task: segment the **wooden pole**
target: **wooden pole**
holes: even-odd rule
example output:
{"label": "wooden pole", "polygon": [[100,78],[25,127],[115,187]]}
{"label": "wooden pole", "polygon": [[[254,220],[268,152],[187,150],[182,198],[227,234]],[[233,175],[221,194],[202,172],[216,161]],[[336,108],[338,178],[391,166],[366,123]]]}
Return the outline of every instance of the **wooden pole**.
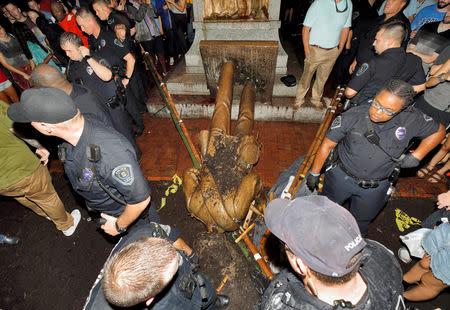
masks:
{"label": "wooden pole", "polygon": [[160,93],[168,108],[175,124],[187,149],[192,161],[195,168],[200,169],[201,167],[201,160],[197,150],[196,149],[191,140],[188,132],[176,108],[172,98],[168,91],[166,86],[161,77],[157,71],[153,61],[148,52],[144,52],[144,58],[153,76]]}
{"label": "wooden pole", "polygon": [[290,197],[293,198],[303,180],[311,167],[320,146],[331,123],[335,117],[338,106],[341,102],[344,91],[344,87],[338,87],[334,95],[331,103],[327,110],[324,118],[308,151],[308,152],[299,168],[295,177],[294,181],[289,189]]}

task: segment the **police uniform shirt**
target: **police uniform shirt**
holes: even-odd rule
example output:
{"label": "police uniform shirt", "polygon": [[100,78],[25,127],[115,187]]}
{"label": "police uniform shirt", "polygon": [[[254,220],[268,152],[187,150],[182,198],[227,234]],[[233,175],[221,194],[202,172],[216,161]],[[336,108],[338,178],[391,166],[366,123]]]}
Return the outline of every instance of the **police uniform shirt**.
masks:
{"label": "police uniform shirt", "polygon": [[439,127],[439,123],[434,120],[413,107],[409,107],[402,111],[387,122],[379,123],[372,122],[372,125],[380,140],[379,144],[391,157],[386,154],[377,146],[369,142],[364,135],[368,131],[366,117],[369,112],[370,106],[365,105],[353,108],[336,117],[327,132],[326,137],[332,141],[338,143],[337,148],[339,158],[343,165],[352,175],[365,180],[381,180],[387,178],[392,172],[396,164],[390,157],[398,158],[405,150],[408,146],[411,139],[415,137],[422,139],[427,137],[438,131]]}
{"label": "police uniform shirt", "polygon": [[99,34],[96,39],[93,35],[89,35],[88,40],[89,46],[91,53],[96,55],[107,60],[111,66],[118,66],[120,67],[124,65],[124,61],[123,59],[127,54],[131,52],[129,40],[127,38],[123,43],[118,39],[113,31],[109,31],[101,29]]}
{"label": "police uniform shirt", "polygon": [[73,100],[76,106],[84,116],[86,114],[91,114],[97,119],[105,126],[112,127],[112,121],[108,110],[106,105],[101,103],[98,97],[91,92],[87,87],[80,85],[76,84],[72,84],[72,90],[70,96]]}
{"label": "police uniform shirt", "polygon": [[[362,253],[362,262],[359,272],[367,286],[367,290],[360,300],[352,309],[359,310],[385,309],[400,310],[406,310],[405,302],[403,298],[402,271],[399,264],[391,252],[386,247],[375,241],[365,239],[367,244]],[[271,310],[288,309],[307,310],[322,309],[320,310],[345,309],[339,306],[335,307],[315,297],[307,291],[302,280],[296,275],[285,269],[284,269],[273,279],[263,295],[261,310]]]}
{"label": "police uniform shirt", "polygon": [[402,10],[388,20],[384,21],[385,16],[384,14],[378,17],[373,21],[373,25],[365,34],[360,36],[360,40],[358,50],[356,57],[358,64],[366,63],[375,56],[373,48],[373,43],[375,39],[377,33],[380,28],[384,24],[395,21],[402,21],[406,28],[406,33],[404,39],[402,43],[402,47],[406,48],[410,36],[411,30],[410,22],[403,13]]}
{"label": "police uniform shirt", "polygon": [[366,103],[368,99],[373,99],[384,84],[390,79],[395,78],[405,81],[412,85],[419,85],[425,83],[425,74],[423,70],[421,60],[418,56],[405,52],[403,48],[391,48],[386,50],[381,54],[374,57],[367,63],[362,64],[354,74],[348,84],[348,87],[358,92],[351,101],[355,103],[362,104]]}
{"label": "police uniform shirt", "polygon": [[[103,103],[107,102],[109,98],[113,97],[116,93],[116,86],[113,80],[106,82],[99,78],[96,74],[92,68],[84,58],[80,61],[76,61],[70,60],[67,70],[67,76],[68,80],[74,84],[78,84],[83,85],[88,88],[96,95],[100,98]],[[103,65],[110,67],[107,61],[103,58],[94,55],[93,58]]]}
{"label": "police uniform shirt", "polygon": [[[133,147],[125,137],[110,128],[99,125],[90,117],[86,116],[84,119],[84,128],[76,147],[64,142],[63,144],[66,148],[66,160],[64,164],[65,171],[74,190],[84,198],[89,207],[100,212],[104,212],[110,215],[118,216],[124,211],[125,206],[112,199],[98,184],[98,180],[117,197],[129,204],[136,204],[145,200],[149,197],[151,193],[147,181],[143,175],[136,158],[136,155]],[[87,147],[90,145],[96,145],[100,147],[101,159],[96,164],[88,160],[87,153]]]}

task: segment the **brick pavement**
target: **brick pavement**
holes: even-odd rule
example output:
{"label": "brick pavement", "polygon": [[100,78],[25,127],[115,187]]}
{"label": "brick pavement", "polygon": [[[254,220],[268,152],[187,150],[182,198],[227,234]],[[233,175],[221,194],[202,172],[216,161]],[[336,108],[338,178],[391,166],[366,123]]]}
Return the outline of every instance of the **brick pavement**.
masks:
{"label": "brick pavement", "polygon": [[[259,162],[255,165],[254,170],[261,178],[265,186],[273,185],[281,172],[285,169],[297,158],[305,154],[314,136],[319,124],[307,124],[288,122],[255,122],[254,129],[254,134],[262,144],[262,148]],[[145,118],[146,129],[144,135],[138,138],[138,144],[143,153],[141,164],[144,174],[149,180],[170,180],[176,172],[180,177],[186,169],[193,166],[188,153],[171,119],[155,118],[150,120],[149,114]],[[204,129],[209,129],[210,120],[204,119],[183,120],[195,146],[197,146],[199,132]],[[233,120],[232,128],[236,125]]]}
{"label": "brick pavement", "polygon": [[[254,122],[254,134],[262,144],[262,148],[259,162],[255,165],[254,170],[261,178],[264,186],[271,187],[276,181],[281,172],[298,158],[306,153],[320,124],[287,122]],[[138,144],[142,151],[141,167],[146,178],[151,181],[164,180],[171,180],[175,173],[181,177],[186,169],[193,167],[190,157],[171,119],[165,118],[151,118],[148,113],[144,117],[146,129],[143,135],[137,139]],[[432,184],[424,180],[413,177],[406,178],[400,178],[395,196],[400,197],[410,197],[435,198],[438,194],[447,190],[447,183]],[[197,148],[198,134],[202,129],[209,129],[210,119],[191,119],[184,122],[193,142]],[[53,160],[50,167],[52,172],[64,172],[59,161]],[[236,125],[233,120],[232,128]]]}
{"label": "brick pavement", "polygon": [[[259,161],[254,167],[254,172],[260,176],[264,186],[271,187],[276,181],[281,172],[291,164],[299,157],[306,154],[320,124],[286,122],[254,122],[254,134],[262,144],[262,148]],[[145,176],[150,180],[172,180],[172,176],[176,173],[181,177],[186,169],[193,167],[190,157],[171,119],[161,118],[154,118],[150,120],[148,113],[145,117],[146,130],[143,136],[138,138],[138,144],[143,153],[141,166]],[[411,197],[432,198],[448,189],[445,183],[432,184],[414,177],[400,178],[398,183],[396,197]],[[204,129],[209,129],[210,120],[204,119],[183,120],[194,144],[198,149],[198,133]],[[233,120],[232,128],[236,125]]]}

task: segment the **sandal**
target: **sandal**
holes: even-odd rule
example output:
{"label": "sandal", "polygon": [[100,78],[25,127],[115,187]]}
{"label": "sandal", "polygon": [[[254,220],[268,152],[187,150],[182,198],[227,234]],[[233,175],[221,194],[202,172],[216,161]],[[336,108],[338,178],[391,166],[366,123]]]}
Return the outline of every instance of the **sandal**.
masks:
{"label": "sandal", "polygon": [[420,178],[424,178],[432,172],[435,168],[434,166],[428,165],[425,167],[423,167],[417,171],[416,175]]}
{"label": "sandal", "polygon": [[435,173],[431,174],[427,180],[428,182],[433,183],[438,183],[442,182],[444,183],[446,182],[445,177],[445,175],[443,175],[437,172],[433,172]]}

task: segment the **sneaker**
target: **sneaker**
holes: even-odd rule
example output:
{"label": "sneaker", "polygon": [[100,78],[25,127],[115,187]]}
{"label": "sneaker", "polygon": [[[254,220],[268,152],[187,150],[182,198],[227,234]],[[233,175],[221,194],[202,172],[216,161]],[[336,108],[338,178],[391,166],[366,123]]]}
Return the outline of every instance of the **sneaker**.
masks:
{"label": "sneaker", "polygon": [[169,62],[170,66],[173,66],[174,64],[174,57],[170,57],[170,61]]}
{"label": "sneaker", "polygon": [[66,236],[71,236],[75,231],[79,223],[81,218],[81,214],[79,210],[77,209],[76,209],[72,211],[71,214],[73,218],[73,225],[69,228],[67,230],[63,231],[63,234]]}
{"label": "sneaker", "polygon": [[411,258],[409,252],[405,247],[400,247],[398,251],[398,256],[401,261],[405,263],[407,263],[411,262],[412,259]]}

